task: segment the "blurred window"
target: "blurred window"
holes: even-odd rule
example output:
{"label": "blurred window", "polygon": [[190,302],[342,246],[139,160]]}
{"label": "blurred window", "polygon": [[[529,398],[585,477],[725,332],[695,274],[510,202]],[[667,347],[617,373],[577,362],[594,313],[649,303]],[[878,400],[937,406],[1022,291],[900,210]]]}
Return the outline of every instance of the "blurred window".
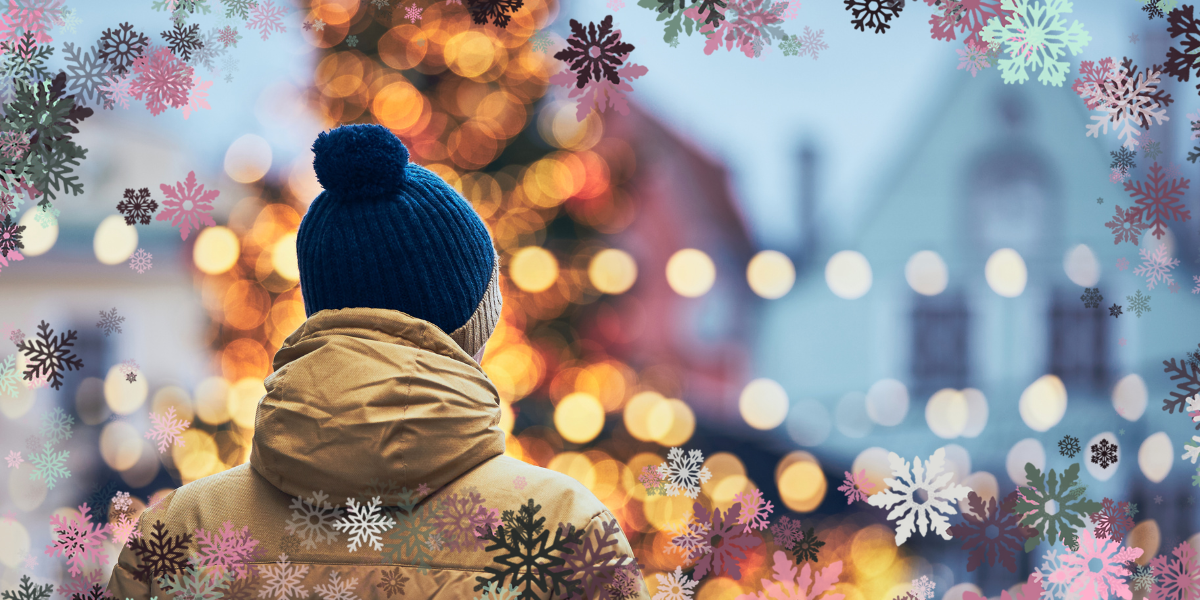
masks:
{"label": "blurred window", "polygon": [[1061,378],[1068,388],[1083,386],[1102,390],[1108,383],[1107,339],[1108,311],[1103,304],[1097,308],[1087,308],[1079,297],[1079,287],[1057,293],[1051,310],[1049,327],[1050,333],[1049,371]]}
{"label": "blurred window", "polygon": [[961,388],[967,387],[969,376],[969,315],[966,302],[962,295],[945,293],[932,297],[915,295],[912,314],[912,376],[917,393],[925,393],[946,387]]}

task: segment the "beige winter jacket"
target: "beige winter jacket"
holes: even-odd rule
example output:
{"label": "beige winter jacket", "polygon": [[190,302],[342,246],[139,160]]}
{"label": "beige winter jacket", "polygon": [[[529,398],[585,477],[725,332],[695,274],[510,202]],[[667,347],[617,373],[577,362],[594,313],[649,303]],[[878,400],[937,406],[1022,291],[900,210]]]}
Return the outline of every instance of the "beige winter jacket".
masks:
{"label": "beige winter jacket", "polygon": [[256,418],[250,463],[180,487],[141,515],[135,536],[122,551],[108,586],[114,598],[316,598],[345,600],[353,598],[650,598],[628,541],[605,506],[576,479],[505,456],[497,390],[474,361],[436,326],[396,310],[354,308],[318,311],[288,337],[276,356]]}

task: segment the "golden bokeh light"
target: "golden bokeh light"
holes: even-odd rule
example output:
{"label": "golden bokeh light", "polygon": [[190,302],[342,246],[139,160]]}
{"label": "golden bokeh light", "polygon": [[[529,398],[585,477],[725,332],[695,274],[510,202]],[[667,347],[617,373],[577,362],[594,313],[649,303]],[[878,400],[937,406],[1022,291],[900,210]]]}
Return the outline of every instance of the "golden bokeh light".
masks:
{"label": "golden bokeh light", "polygon": [[190,428],[181,433],[182,445],[173,446],[170,450],[181,479],[184,484],[221,472],[225,469],[225,465],[219,460],[216,443],[210,433],[194,428]]}
{"label": "golden bokeh light", "polygon": [[1044,375],[1028,386],[1022,393],[1019,403],[1019,412],[1025,424],[1035,431],[1044,432],[1059,423],[1064,416],[1067,405],[1067,391],[1061,380],[1056,375]]}
{"label": "golden bokeh light", "polygon": [[[16,570],[26,556],[30,554],[31,541],[28,531],[17,519],[5,518],[0,520],[0,539],[7,541],[0,545],[0,563],[11,569]],[[25,594],[19,594],[15,592],[6,592],[4,596],[14,598],[25,597]]]}
{"label": "golden bokeh light", "polygon": [[135,227],[126,224],[125,219],[119,215],[111,215],[102,220],[95,233],[93,243],[94,252],[99,262],[106,265],[114,265],[119,264],[129,259],[137,248],[138,240],[138,235]]}
{"label": "golden bokeh light", "polygon": [[784,503],[790,510],[803,513],[814,511],[823,500],[827,490],[827,481],[817,459],[811,453],[800,451],[793,451],[781,459],[776,469],[776,485]]}
{"label": "golden bokeh light", "polygon": [[284,235],[273,245],[271,254],[272,258],[272,265],[275,271],[285,278],[292,281],[298,281],[300,277],[296,247],[296,233],[292,232]]}
{"label": "golden bokeh light", "polygon": [[946,388],[935,393],[926,404],[925,417],[930,430],[939,437],[945,439],[952,439],[960,436],[966,427],[968,418],[968,405],[965,395],[960,391],[954,389]]}
{"label": "golden bokeh light", "polygon": [[590,394],[577,392],[569,395],[562,399],[555,408],[554,415],[555,427],[563,438],[573,443],[582,444],[592,441],[599,434],[603,427],[605,411],[598,399]]}
{"label": "golden bokeh light", "polygon": [[18,221],[18,225],[25,227],[22,238],[24,246],[19,252],[25,258],[37,257],[47,252],[55,245],[59,231],[59,224],[56,218],[48,227],[44,227],[34,219],[42,208],[35,205],[25,211]]}
{"label": "golden bokeh light", "polygon": [[230,386],[225,378],[217,376],[205,378],[197,387],[195,393],[196,415],[202,421],[210,425],[220,425],[229,421],[231,417],[227,402]]}
{"label": "golden bokeh light", "polygon": [[863,528],[854,535],[851,545],[851,562],[856,576],[869,580],[880,575],[889,569],[897,557],[898,549],[895,543],[895,533],[882,525],[874,524]]}
{"label": "golden bokeh light", "polygon": [[193,259],[196,266],[201,272],[211,275],[218,275],[226,272],[235,265],[239,257],[240,245],[237,235],[227,227],[221,226],[203,228],[198,235],[193,250]]}
{"label": "golden bokeh light", "polygon": [[509,267],[509,273],[513,283],[523,291],[535,293],[544,291],[554,284],[559,274],[559,269],[557,261],[551,253],[542,247],[530,246],[519,250],[513,255]]}
{"label": "golden bokeh light", "polygon": [[127,381],[125,375],[121,373],[119,364],[111,366],[106,375],[103,388],[105,400],[110,410],[119,415],[129,415],[141,408],[148,396],[149,390],[145,376],[140,376],[133,382]]}
{"label": "golden bokeh light", "polygon": [[240,183],[251,183],[263,178],[269,170],[272,162],[272,151],[268,142],[263,138],[254,134],[244,134],[231,144],[226,152],[224,160],[224,168],[227,175],[232,179]]}
{"label": "golden bokeh light", "polygon": [[768,299],[777,299],[787,294],[795,283],[795,270],[793,262],[787,256],[780,252],[772,250],[763,250],[754,255],[747,265],[747,279],[750,287],[759,296]]}
{"label": "golden bokeh light", "polygon": [[136,464],[143,451],[143,439],[139,431],[132,425],[124,421],[114,421],[105,425],[101,433],[99,443],[101,457],[110,468],[117,471],[126,471]]}
{"label": "golden bokeh light", "polygon": [[773,380],[765,378],[761,378],[750,381],[744,388],[739,397],[739,409],[743,418],[751,427],[761,430],[768,430],[773,429],[783,423],[787,416],[789,406],[787,393],[781,385]]}
{"label": "golden bokeh light", "polygon": [[673,447],[680,446],[690,439],[695,429],[695,416],[689,405],[678,399],[670,398],[656,404],[647,414],[648,424],[647,429],[651,436],[652,440],[666,447]]}
{"label": "golden bokeh light", "polygon": [[692,298],[701,296],[707,293],[715,283],[716,273],[715,265],[710,257],[701,250],[688,248],[677,251],[669,259],[666,266],[666,277],[669,285],[675,292],[682,296]]}
{"label": "golden bokeh light", "polygon": [[266,393],[266,389],[262,379],[251,377],[239,379],[228,391],[228,409],[232,419],[239,427],[249,430],[253,430],[256,411],[259,402]]}
{"label": "golden bokeh light", "polygon": [[606,294],[622,294],[631,288],[637,279],[637,266],[632,256],[623,250],[610,248],[602,250],[594,255],[589,263],[588,272],[589,279],[593,286],[599,291]]}
{"label": "golden bokeh light", "polygon": [[1161,531],[1155,519],[1147,519],[1136,524],[1127,536],[1126,543],[1127,548],[1141,548],[1143,551],[1141,556],[1135,560],[1139,566],[1145,566],[1157,555],[1162,544],[1162,536]]}
{"label": "golden bokeh light", "polygon": [[650,424],[650,415],[659,404],[666,402],[666,398],[656,391],[644,391],[636,394],[627,402],[623,414],[623,420],[625,427],[634,438],[641,441],[654,441],[654,436],[651,431]]}
{"label": "golden bokeh light", "polygon": [[994,252],[988,259],[985,268],[985,277],[990,288],[996,293],[1004,297],[1012,298],[1020,295],[1025,288],[1028,274],[1024,260],[1016,250],[1009,248],[1004,248]]}
{"label": "golden bokeh light", "polygon": [[841,298],[850,300],[860,298],[870,290],[873,279],[871,267],[865,256],[855,251],[845,250],[834,254],[827,263],[825,271],[825,276],[828,287],[836,295]]}

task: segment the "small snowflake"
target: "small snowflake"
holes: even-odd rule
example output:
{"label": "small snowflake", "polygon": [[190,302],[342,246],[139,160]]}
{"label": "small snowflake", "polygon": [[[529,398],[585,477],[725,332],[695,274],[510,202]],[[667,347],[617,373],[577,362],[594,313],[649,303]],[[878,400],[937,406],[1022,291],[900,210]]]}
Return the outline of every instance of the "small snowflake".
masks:
{"label": "small snowflake", "polygon": [[1119,345],[1124,346],[1126,345],[1126,341],[1125,338],[1120,338],[1118,341]]}
{"label": "small snowflake", "polygon": [[352,47],[356,47],[358,44],[358,39],[356,35],[349,35],[345,40],[347,46]]}
{"label": "small snowflake", "polygon": [[286,530],[291,534],[297,535],[302,541],[302,546],[309,549],[315,549],[317,542],[323,541],[330,545],[337,540],[338,533],[332,528],[342,513],[341,508],[335,506],[328,502],[328,495],[321,491],[315,491],[312,496],[307,498],[297,497],[293,498],[289,507],[292,511],[292,515],[286,525]]}
{"label": "small snowflake", "polygon": [[793,545],[791,549],[798,562],[818,562],[820,548],[826,544],[815,533],[815,527],[810,527]]}
{"label": "small snowflake", "polygon": [[190,423],[176,417],[174,406],[167,408],[167,412],[161,415],[153,413],[149,416],[154,425],[145,434],[145,438],[157,441],[158,451],[162,453],[172,446],[184,446],[184,440],[180,434],[189,427]]}
{"label": "small snowflake", "polygon": [[312,29],[319,32],[323,30],[326,24],[323,20],[319,19],[313,20]]}
{"label": "small snowflake", "polygon": [[768,526],[768,518],[773,509],[772,503],[763,499],[761,491],[757,487],[749,493],[740,493],[735,495],[735,502],[740,503],[743,507],[738,523],[746,526],[746,530],[762,530]]}
{"label": "small snowflake", "polygon": [[1134,296],[1127,296],[1127,300],[1129,303],[1129,309],[1133,312],[1140,318],[1143,313],[1152,311],[1149,302],[1151,296],[1147,295],[1143,296],[1140,290],[1137,289]]}
{"label": "small snowflake", "polygon": [[323,600],[357,600],[359,597],[351,592],[358,583],[358,578],[350,578],[342,581],[340,572],[333,571],[327,585],[316,585],[314,588],[315,593]]}
{"label": "small snowflake", "polygon": [[1163,499],[1161,495],[1156,495],[1154,500],[1156,504],[1162,504],[1163,500]]}
{"label": "small snowflake", "polygon": [[1097,200],[1097,204],[1103,204],[1103,199],[1102,197],[1098,197]]}
{"label": "small snowflake", "polygon": [[929,600],[932,598],[935,586],[934,582],[929,580],[928,576],[923,576],[918,579],[912,580],[911,584],[913,589],[913,594],[917,600]]}
{"label": "small snowflake", "polygon": [[9,452],[5,459],[9,468],[18,468],[24,461],[19,451],[9,451]]}
{"label": "small snowflake", "polygon": [[405,9],[405,16],[410,22],[415,23],[422,20],[422,9],[414,2],[412,5]]}
{"label": "small snowflake", "polygon": [[26,226],[18,225],[13,222],[11,212],[5,215],[4,222],[0,222],[0,256],[7,256],[9,252],[14,252],[19,249],[24,249],[22,236]]}
{"label": "small snowflake", "polygon": [[683,494],[690,498],[696,498],[700,490],[700,484],[707,482],[712,475],[708,468],[702,465],[703,455],[699,448],[688,451],[686,458],[681,448],[675,447],[668,452],[668,462],[660,464],[659,468],[666,476],[665,486],[669,495],[676,496]]}
{"label": "small snowflake", "polygon": [[658,574],[658,592],[653,598],[660,600],[692,600],[695,586],[700,582],[693,580],[689,580],[688,575],[681,573],[681,567],[677,566],[674,573]]}
{"label": "small snowflake", "polygon": [[1058,443],[1060,454],[1065,457],[1072,458],[1080,451],[1079,439],[1073,436],[1066,435]]}
{"label": "small snowflake", "polygon": [[1143,155],[1147,158],[1154,160],[1162,154],[1161,146],[1158,141],[1147,138],[1143,145]]}
{"label": "small snowflake", "polygon": [[25,335],[20,329],[16,329],[11,332],[8,339],[16,345],[20,346],[25,339]]}
{"label": "small snowflake", "polygon": [[201,225],[216,226],[211,216],[212,202],[220,194],[219,190],[206,190],[204,185],[197,183],[194,171],[190,171],[184,182],[177,182],[175,186],[160,183],[160,187],[166,198],[162,201],[163,209],[155,218],[159,221],[171,220],[171,225],[180,227],[181,239],[186,240],[190,231],[199,229]]}
{"label": "small snowflake", "polygon": [[1136,275],[1146,276],[1148,290],[1153,290],[1156,284],[1161,281],[1168,283],[1174,282],[1169,272],[1180,263],[1179,259],[1173,259],[1168,256],[1165,244],[1159,244],[1152,253],[1149,248],[1141,248],[1140,253],[1144,263],[1132,272]]}
{"label": "small snowflake", "polygon": [[96,323],[97,328],[102,330],[106,338],[114,331],[117,333],[122,333],[120,325],[126,318],[122,316],[118,316],[115,306],[110,312],[100,311],[101,320]]}
{"label": "small snowflake", "polygon": [[1130,43],[1135,44],[1138,42],[1138,35],[1136,34],[1130,34],[1129,39]]}
{"label": "small snowflake", "polygon": [[220,530],[210,532],[200,528],[195,531],[196,546],[193,557],[198,567],[211,567],[218,575],[241,579],[250,575],[249,566],[254,559],[259,542],[250,535],[249,526],[244,526],[240,529],[234,528],[232,521],[226,521]]}
{"label": "small snowflake", "polygon": [[1124,257],[1120,257],[1116,262],[1116,266],[1118,270],[1128,270],[1129,261]]}
{"label": "small snowflake", "polygon": [[1107,469],[1110,465],[1118,462],[1118,446],[1110,443],[1107,439],[1101,439],[1099,443],[1091,445],[1091,462],[1098,465],[1103,469]]}
{"label": "small snowflake", "polygon": [[524,489],[527,484],[526,479],[522,476],[517,476],[513,481],[513,488],[519,491]]}
{"label": "small snowflake", "polygon": [[57,224],[60,211],[52,206],[47,200],[43,203],[39,203],[39,209],[35,213],[34,219],[43,229],[48,228]]}
{"label": "small snowflake", "polygon": [[424,497],[430,493],[431,489],[427,484],[423,483],[419,484],[416,490],[416,494],[420,497]]}
{"label": "small snowflake", "polygon": [[844,482],[837,489],[845,494],[848,500],[847,505],[851,504],[856,501],[866,501],[875,485],[868,481],[866,477],[865,467],[857,473],[844,472],[845,476]]}
{"label": "small snowflake", "polygon": [[1103,300],[1103,297],[1100,293],[1098,288],[1085,288],[1085,293],[1079,298],[1083,301],[1085,308],[1098,308]]}
{"label": "small snowflake", "polygon": [[790,548],[796,544],[803,536],[800,520],[793,520],[786,516],[782,516],[779,521],[771,526],[770,530],[774,538],[776,544],[785,548]]}
{"label": "small snowflake", "polygon": [[308,591],[302,584],[309,569],[310,565],[293,565],[286,554],[280,554],[276,563],[256,566],[259,576],[264,581],[264,586],[259,593],[259,597],[272,597],[278,600],[286,600],[291,597],[298,599],[308,597]]}

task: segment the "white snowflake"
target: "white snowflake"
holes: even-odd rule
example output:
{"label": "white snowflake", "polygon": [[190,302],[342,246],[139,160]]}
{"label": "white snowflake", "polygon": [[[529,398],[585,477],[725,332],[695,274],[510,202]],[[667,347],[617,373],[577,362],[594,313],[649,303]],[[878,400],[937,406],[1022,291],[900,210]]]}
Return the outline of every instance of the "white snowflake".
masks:
{"label": "white snowflake", "polygon": [[[917,528],[923,537],[931,529],[946,540],[951,539],[948,529],[950,525],[947,515],[958,514],[950,500],[961,501],[968,495],[970,488],[959,484],[950,484],[954,472],[943,472],[945,467],[945,448],[940,448],[923,464],[919,457],[914,458],[911,470],[908,462],[893,452],[888,455],[889,464],[894,478],[884,478],[888,490],[873,495],[867,500],[870,505],[882,508],[892,508],[887,517],[888,521],[899,518],[896,539],[897,546],[903,544]],[[917,494],[923,490],[929,497],[923,501]]]}
{"label": "white snowflake", "polygon": [[352,592],[353,588],[357,585],[358,579],[354,578],[345,581],[341,580],[340,572],[334,571],[330,577],[330,583],[327,585],[319,585],[315,586],[316,593],[320,596],[322,600],[359,600],[359,597]]}
{"label": "white snowflake", "polygon": [[654,596],[654,600],[690,600],[693,596],[695,586],[699,583],[688,579],[687,575],[682,573],[681,567],[677,566],[674,573],[658,574],[658,593]]}
{"label": "white snowflake", "polygon": [[1044,556],[1044,561],[1042,567],[1033,571],[1034,580],[1042,584],[1044,592],[1042,598],[1049,600],[1065,600],[1070,581],[1056,583],[1050,580],[1050,575],[1062,568],[1061,557],[1056,549],[1051,549]]}
{"label": "white snowflake", "polygon": [[928,576],[923,576],[918,579],[912,581],[913,595],[919,600],[931,600],[935,586],[933,581],[929,580]]}
{"label": "white snowflake", "polygon": [[162,415],[151,413],[150,418],[154,425],[145,434],[145,438],[155,440],[160,453],[164,452],[173,445],[183,446],[185,443],[180,434],[190,426],[190,422],[176,417],[173,405]]}
{"label": "white snowflake", "polygon": [[707,467],[702,466],[703,458],[702,452],[698,449],[689,450],[685,458],[682,448],[675,447],[668,452],[668,461],[659,466],[660,472],[667,474],[666,488],[669,495],[677,496],[682,493],[693,499],[697,497],[700,490],[699,485],[708,481],[712,475]]}
{"label": "white snowflake", "polygon": [[1086,126],[1088,137],[1098,137],[1102,133],[1107,135],[1110,123],[1126,148],[1135,148],[1139,146],[1140,123],[1150,123],[1152,118],[1159,125],[1169,120],[1165,108],[1153,97],[1158,91],[1158,86],[1161,80],[1161,72],[1153,70],[1141,73],[1132,79],[1124,69],[1118,69],[1101,85],[1090,88],[1088,96],[1089,105],[1096,105],[1100,114],[1091,117],[1094,122]]}
{"label": "white snowflake", "polygon": [[281,554],[277,562],[273,565],[261,565],[257,566],[260,577],[264,580],[264,586],[259,592],[258,596],[278,600],[288,600],[291,596],[298,600],[307,596],[309,592],[301,585],[309,569],[309,565],[291,565],[286,554]]}
{"label": "white snowflake", "polygon": [[[1184,443],[1185,452],[1181,458],[1186,460],[1190,460],[1192,464],[1195,464],[1198,457],[1200,457],[1200,445],[1192,445]],[[1200,444],[1200,436],[1193,436],[1192,440]]]}
{"label": "white snowflake", "polygon": [[[1200,411],[1200,393],[1199,393],[1187,398],[1187,411],[1191,413]],[[1200,414],[1193,417],[1193,422],[1200,422]]]}
{"label": "white snowflake", "polygon": [[380,496],[376,496],[367,504],[360,504],[353,498],[348,498],[349,509],[346,515],[333,524],[333,528],[347,532],[350,536],[348,550],[354,553],[365,540],[374,550],[382,550],[381,538],[378,534],[385,531],[396,524],[393,518],[382,515],[379,509],[381,502]]}
{"label": "white snowflake", "polygon": [[289,507],[292,511],[292,515],[285,527],[289,534],[293,534],[302,539],[301,547],[311,549],[316,548],[316,543],[322,541],[329,543],[336,541],[338,533],[330,528],[334,527],[335,519],[341,516],[341,509],[327,502],[329,496],[322,491],[314,491],[312,497],[305,499],[299,497],[293,498]]}
{"label": "white snowflake", "polygon": [[1134,274],[1147,277],[1147,289],[1152,291],[1158,282],[1172,283],[1173,279],[1169,271],[1180,263],[1179,259],[1172,259],[1166,253],[1166,244],[1159,244],[1152,253],[1149,248],[1141,248],[1140,253],[1143,260],[1143,265],[1134,270]]}

